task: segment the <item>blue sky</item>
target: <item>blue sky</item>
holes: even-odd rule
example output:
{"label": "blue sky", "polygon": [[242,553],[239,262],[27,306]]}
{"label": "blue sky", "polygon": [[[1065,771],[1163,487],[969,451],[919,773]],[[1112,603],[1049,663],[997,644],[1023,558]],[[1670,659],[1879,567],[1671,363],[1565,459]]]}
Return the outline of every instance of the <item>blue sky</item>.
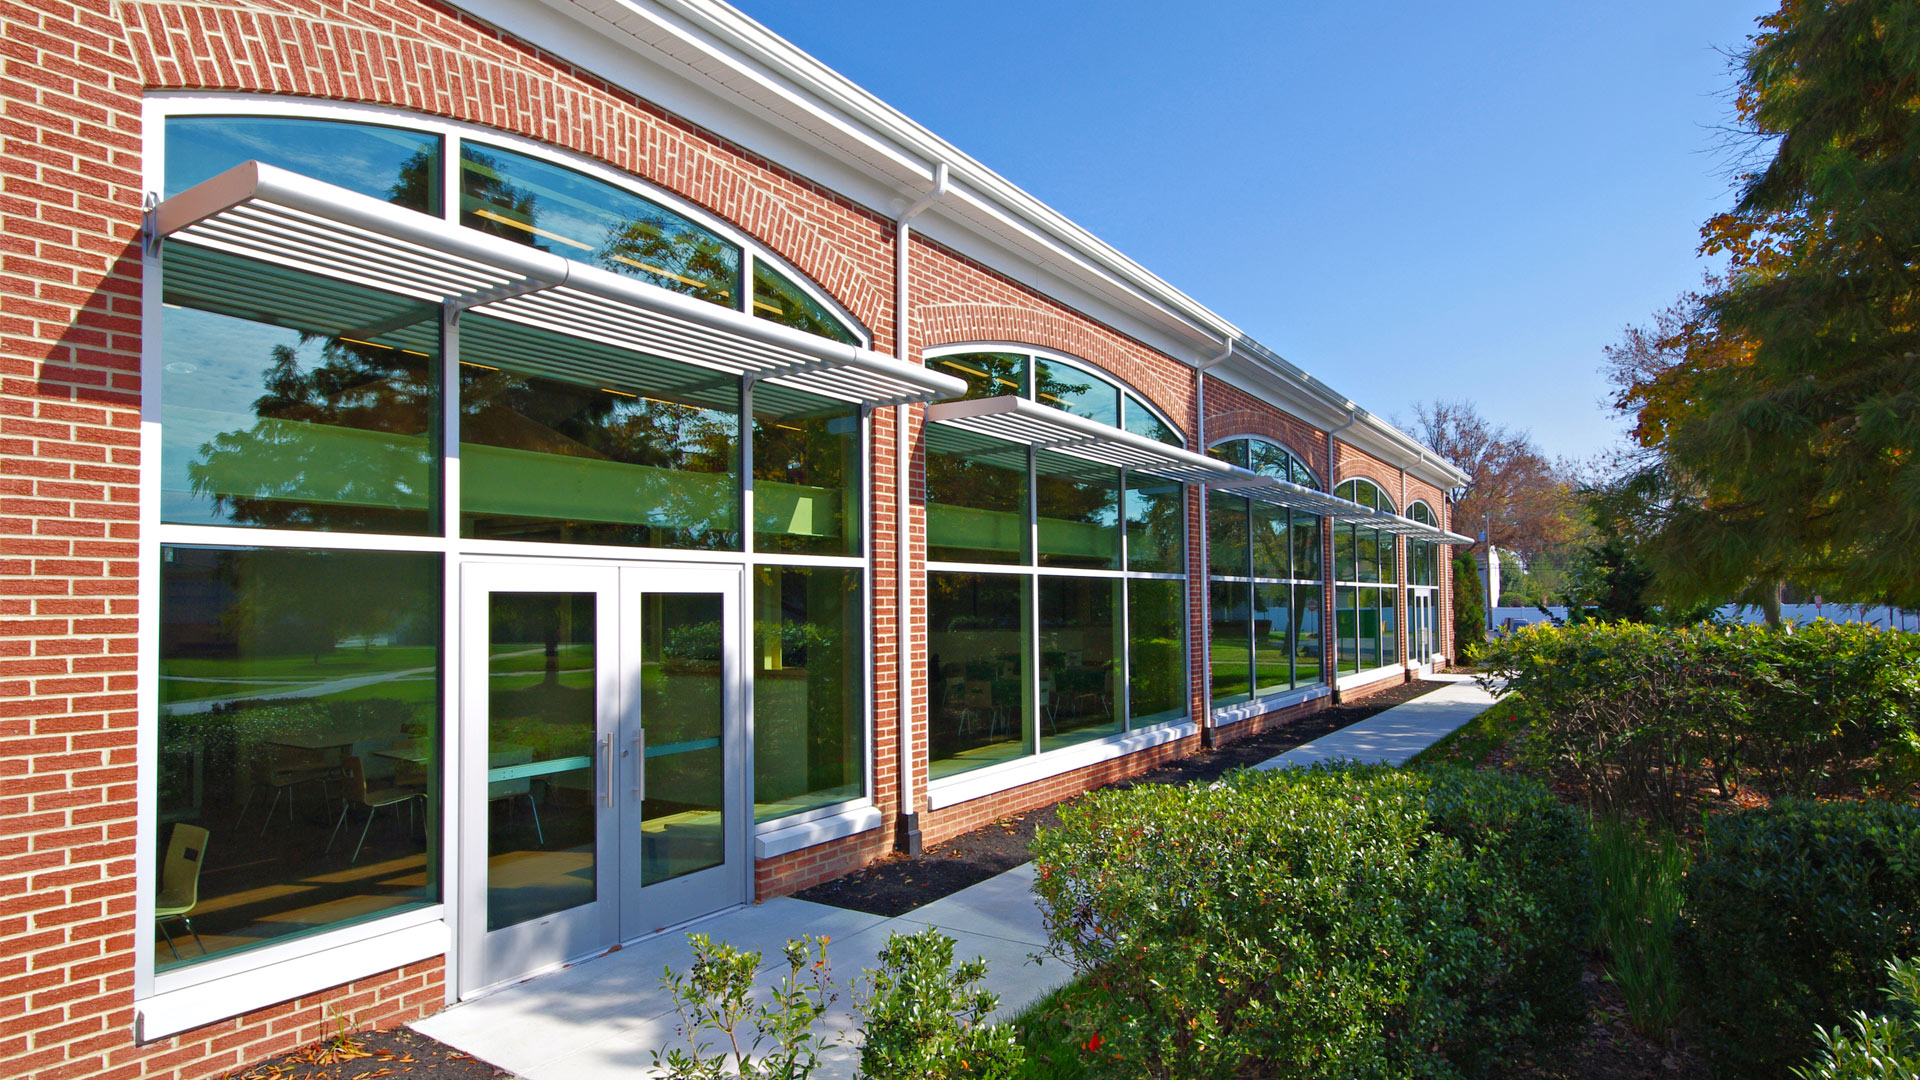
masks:
{"label": "blue sky", "polygon": [[1111,1],[1096,5],[977,0],[963,4],[735,0],[743,10],[1081,224],[1312,373],[1384,416],[1406,415],[1414,401],[1440,396],[1471,398],[1490,419],[1529,430],[1550,454],[1583,457],[1604,449],[1620,430],[1602,406],[1601,348],[1698,281],[1707,264],[1695,256],[1698,224],[1730,202],[1728,167],[1713,130],[1727,119],[1732,78],[1723,51],[1739,44],[1770,5],[1756,0],[1652,0],[1338,4]]}

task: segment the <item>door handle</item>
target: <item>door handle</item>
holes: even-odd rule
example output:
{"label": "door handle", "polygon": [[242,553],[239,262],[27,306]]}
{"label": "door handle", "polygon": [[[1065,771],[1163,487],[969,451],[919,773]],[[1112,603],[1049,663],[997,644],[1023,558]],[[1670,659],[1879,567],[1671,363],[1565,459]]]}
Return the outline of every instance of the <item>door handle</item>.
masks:
{"label": "door handle", "polygon": [[644,801],[645,765],[645,735],[643,729],[636,733],[633,740],[636,760],[636,782],[634,792],[637,800]]}
{"label": "door handle", "polygon": [[601,743],[603,758],[605,763],[606,783],[605,791],[603,796],[606,806],[610,807],[614,805],[614,798],[613,793],[616,782],[614,778],[612,736],[608,734],[602,736]]}

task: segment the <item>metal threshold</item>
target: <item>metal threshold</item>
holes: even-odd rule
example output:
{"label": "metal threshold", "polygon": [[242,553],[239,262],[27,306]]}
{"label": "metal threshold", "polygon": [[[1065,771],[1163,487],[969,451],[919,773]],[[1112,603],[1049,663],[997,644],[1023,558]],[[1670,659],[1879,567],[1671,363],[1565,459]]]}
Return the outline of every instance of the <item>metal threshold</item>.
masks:
{"label": "metal threshold", "polygon": [[657,357],[741,376],[750,376],[827,397],[874,407],[927,402],[965,393],[964,381],[868,350],[806,333],[475,230],[251,160],[162,202],[151,212],[151,240],[193,244],[338,280],[488,315]]}

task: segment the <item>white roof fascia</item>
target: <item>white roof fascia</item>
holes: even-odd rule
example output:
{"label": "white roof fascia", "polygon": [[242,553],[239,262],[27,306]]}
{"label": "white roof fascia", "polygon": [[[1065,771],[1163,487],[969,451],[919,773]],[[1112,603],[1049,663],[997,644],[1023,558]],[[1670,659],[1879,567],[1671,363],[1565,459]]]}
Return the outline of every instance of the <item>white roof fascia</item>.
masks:
{"label": "white roof fascia", "polygon": [[[738,10],[718,0],[458,0],[460,6],[512,33],[582,65],[659,105],[888,215],[932,188],[935,163],[949,168],[950,195],[927,210],[915,227],[925,234],[1064,301],[1059,284],[1090,295],[1126,318],[1104,320],[1191,364],[1216,354],[1225,339],[1235,341],[1235,363],[1294,386],[1281,405],[1319,424],[1344,422],[1350,410],[1364,421],[1349,433],[1368,429],[1379,436],[1369,451],[1447,488],[1463,483],[1466,476],[1390,425],[1243,334],[1237,327],[948,142]],[[1012,260],[981,253],[982,247],[1003,247]]]}

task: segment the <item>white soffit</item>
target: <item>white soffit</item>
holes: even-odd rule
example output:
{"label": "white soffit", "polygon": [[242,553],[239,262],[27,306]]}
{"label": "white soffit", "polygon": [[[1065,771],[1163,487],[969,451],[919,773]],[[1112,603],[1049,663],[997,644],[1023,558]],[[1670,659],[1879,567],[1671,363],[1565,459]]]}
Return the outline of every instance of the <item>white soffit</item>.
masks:
{"label": "white soffit", "polygon": [[388,203],[259,162],[246,162],[161,203],[153,212],[154,236],[496,317],[641,353],[736,375],[749,375],[822,396],[874,406],[931,401],[965,392],[964,381],[858,347],[825,339]]}

